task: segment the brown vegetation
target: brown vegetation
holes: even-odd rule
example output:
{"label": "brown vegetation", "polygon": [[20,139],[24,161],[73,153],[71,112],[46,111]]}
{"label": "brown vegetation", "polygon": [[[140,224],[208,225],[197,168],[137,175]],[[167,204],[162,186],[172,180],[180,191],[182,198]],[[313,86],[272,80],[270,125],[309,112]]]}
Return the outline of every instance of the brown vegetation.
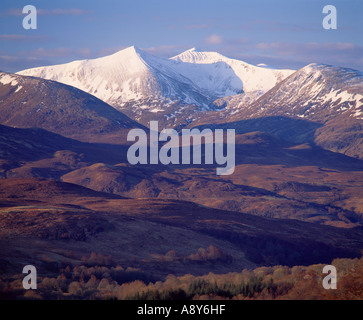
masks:
{"label": "brown vegetation", "polygon": [[282,300],[363,300],[363,258],[357,259],[335,259],[331,263],[338,271],[337,289],[325,290],[321,283],[326,275],[322,273],[323,264],[291,267],[281,266],[262,267],[251,270],[245,269],[240,272],[221,274],[210,274],[202,276],[195,276],[188,274],[178,277],[169,274],[164,281],[156,281],[151,275],[132,268],[124,268],[118,265],[113,265],[111,257],[105,257],[100,254],[92,253],[90,257],[84,259],[87,265],[66,266],[62,268],[52,277],[42,276],[38,278],[38,290],[23,290],[21,283],[22,275],[15,275],[9,278],[0,278],[0,299],[28,299],[109,299],[176,300],[212,300],[221,299],[244,300]]}

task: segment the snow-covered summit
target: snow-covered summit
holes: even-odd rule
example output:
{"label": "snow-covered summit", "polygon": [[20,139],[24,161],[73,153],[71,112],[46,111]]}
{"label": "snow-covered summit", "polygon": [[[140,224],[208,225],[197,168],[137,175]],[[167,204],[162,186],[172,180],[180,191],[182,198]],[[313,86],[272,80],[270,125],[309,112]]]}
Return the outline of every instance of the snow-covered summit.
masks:
{"label": "snow-covered summit", "polygon": [[204,52],[193,48],[169,59],[154,56],[134,46],[131,46],[108,56],[95,59],[80,60],[60,65],[34,68],[18,72],[22,75],[34,76],[57,81],[73,86],[92,94],[115,107],[119,107],[133,101],[158,100],[162,101],[173,100],[188,104],[193,104],[206,107],[216,98],[237,94],[244,92],[260,91],[265,92],[292,73],[292,70],[278,70],[255,67],[242,61],[228,58],[216,52]]}
{"label": "snow-covered summit", "polygon": [[45,67],[33,68],[19,72],[19,74],[44,78],[64,83],[78,88],[94,95],[104,101],[114,106],[118,106],[131,101],[136,101],[148,99],[161,99],[172,98],[188,103],[200,105],[206,105],[211,97],[206,97],[204,93],[190,80],[179,74],[169,67],[170,60],[153,56],[133,46],[108,56],[100,58],[70,62],[65,64]]}
{"label": "snow-covered summit", "polygon": [[[324,122],[337,117],[351,118],[363,120],[363,73],[357,70],[321,64],[312,63],[300,69],[277,85],[255,102],[246,107],[243,111],[238,113],[238,117],[258,117],[281,116],[304,118],[311,121]],[[228,108],[233,108],[233,105],[228,105]],[[232,101],[232,103],[237,103],[240,101]]]}
{"label": "snow-covered summit", "polygon": [[[178,71],[191,79],[205,89],[214,90],[219,97],[242,93],[250,93],[255,91],[266,92],[288,76],[292,74],[296,70],[286,70],[272,69],[264,67],[259,67],[252,65],[240,60],[229,58],[217,52],[205,52],[192,48],[170,59],[179,62]],[[199,66],[199,69],[190,67],[191,64]],[[215,87],[211,84],[214,83]]]}
{"label": "snow-covered summit", "polygon": [[221,61],[225,61],[226,57],[216,52],[208,52],[202,51],[196,48],[192,48],[190,49],[185,51],[169,59],[171,59],[177,61],[189,63],[202,63],[206,64],[211,63],[215,63]]}

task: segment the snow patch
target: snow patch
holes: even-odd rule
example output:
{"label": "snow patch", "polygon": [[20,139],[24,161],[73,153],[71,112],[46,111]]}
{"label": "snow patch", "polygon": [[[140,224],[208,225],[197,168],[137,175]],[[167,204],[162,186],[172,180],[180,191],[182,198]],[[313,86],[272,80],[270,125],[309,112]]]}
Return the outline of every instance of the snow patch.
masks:
{"label": "snow patch", "polygon": [[154,109],[150,109],[149,111],[155,113],[159,112],[163,112],[166,111],[160,108],[152,108]]}
{"label": "snow patch", "polygon": [[346,91],[330,89],[332,90],[329,93],[322,97],[323,102],[328,102],[333,104],[338,101],[340,100],[340,103],[347,102],[351,104],[355,103],[355,108],[360,108],[363,104],[363,102],[359,101],[363,99],[363,95],[358,94],[350,93]]}
{"label": "snow patch", "polygon": [[360,110],[355,110],[354,115],[353,113],[353,117],[356,117],[358,119],[363,119],[363,117],[360,116],[363,116],[363,112]]}
{"label": "snow patch", "polygon": [[15,92],[15,93],[21,90],[22,88],[21,84],[19,87],[18,85],[18,87]]}
{"label": "snow patch", "polygon": [[12,76],[8,74],[3,75],[0,79],[0,83],[2,83],[4,85],[11,84],[9,85],[14,86],[18,85],[18,81],[17,81],[16,77]]}

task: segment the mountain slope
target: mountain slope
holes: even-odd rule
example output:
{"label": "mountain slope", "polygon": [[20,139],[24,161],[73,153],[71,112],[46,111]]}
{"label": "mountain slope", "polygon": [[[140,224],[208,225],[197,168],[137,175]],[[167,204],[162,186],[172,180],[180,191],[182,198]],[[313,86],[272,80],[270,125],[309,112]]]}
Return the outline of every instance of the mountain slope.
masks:
{"label": "mountain slope", "polygon": [[[344,229],[291,220],[270,219],[231,211],[218,210],[183,201],[160,199],[123,199],[119,196],[109,195],[66,183],[34,179],[7,179],[0,187],[1,220],[0,241],[9,245],[3,246],[0,258],[11,264],[24,260],[24,252],[28,252],[32,262],[37,266],[42,253],[53,253],[57,258],[64,259],[65,249],[74,251],[73,257],[88,255],[93,252],[109,255],[119,264],[143,269],[158,275],[195,273],[202,274],[221,271],[228,272],[239,270],[243,267],[257,264],[261,265],[278,264],[290,265],[327,262],[336,257],[358,257],[363,244],[361,228]],[[230,261],[202,261],[198,263],[165,263],[168,261],[150,261],[154,254],[164,255],[172,249],[186,256],[202,247],[206,248],[211,245],[220,248],[227,254],[234,258]]]}
{"label": "mountain slope", "polygon": [[229,96],[235,94],[256,92],[264,93],[273,87],[278,83],[294,72],[294,70],[278,70],[254,66],[242,61],[226,57],[216,52],[207,52],[199,51],[193,48],[170,59],[177,62],[174,68],[197,84],[202,88],[209,91],[214,92],[216,98]]}
{"label": "mountain slope", "polygon": [[272,89],[257,101],[235,117],[234,120],[239,118],[286,115],[323,123],[342,114],[361,120],[363,119],[363,113],[360,111],[363,106],[363,73],[356,70],[330,66],[326,65],[311,64],[299,70]]}
{"label": "mountain slope", "polygon": [[[327,151],[307,144],[295,145],[262,132],[255,132],[236,136],[236,171],[230,176],[216,177],[214,169],[200,166],[169,166],[164,168],[153,166],[132,166],[127,164],[109,165],[101,162],[70,171],[61,177],[62,181],[78,184],[99,191],[112,193],[132,198],[140,198],[149,197],[161,199],[175,199],[193,202],[210,207],[277,218],[301,219],[305,221],[351,227],[362,222],[361,214],[362,204],[354,190],[358,190],[361,184],[363,161]],[[333,180],[326,179],[331,171],[334,175]],[[288,197],[283,196],[285,191],[290,192]],[[357,201],[354,206],[346,204]],[[255,185],[259,179],[264,182]],[[344,205],[338,200],[345,199]],[[337,202],[332,206],[333,201]]]}
{"label": "mountain slope", "polygon": [[110,164],[114,164],[126,161],[127,146],[120,145],[96,144],[86,143],[70,139],[43,129],[35,128],[14,128],[0,125],[0,178],[31,177],[42,177],[54,179],[58,179],[67,172],[89,165],[95,162],[106,161]]}
{"label": "mountain slope", "polygon": [[185,103],[201,105],[206,105],[209,99],[188,79],[177,73],[172,69],[168,67],[169,61],[166,59],[159,58],[146,53],[132,46],[109,56],[91,60],[75,61],[67,64],[35,68],[19,72],[19,74],[26,75],[30,75],[61,82],[78,88],[94,95],[106,102],[116,107],[130,101],[157,100],[166,101],[170,98],[183,101]]}
{"label": "mountain slope", "polygon": [[262,117],[272,115],[282,115],[295,118],[300,118],[324,124],[315,133],[314,140],[317,144],[329,150],[360,158],[363,158],[363,73],[355,70],[324,65],[312,64],[300,70],[278,85],[244,111],[249,113],[249,117]]}
{"label": "mountain slope", "polygon": [[122,141],[126,141],[125,136],[131,127],[141,127],[140,125],[123,114],[95,97],[78,89],[53,81],[7,73],[0,73],[0,123],[4,125],[22,128],[27,128],[38,127],[67,137],[89,142],[111,142],[120,144]]}
{"label": "mountain slope", "polygon": [[190,123],[196,115],[210,109],[219,109],[217,105],[212,104],[215,99],[228,95],[246,92],[254,92],[253,96],[258,97],[294,71],[290,70],[275,70],[256,67],[240,61],[227,58],[217,53],[202,53],[195,50],[190,50],[170,59],[165,59],[153,56],[135,47],[129,47],[112,55],[96,59],[77,61],[61,65],[35,68],[22,71],[17,74],[39,77],[61,82],[83,90],[97,97],[146,126],[150,120],[158,120],[165,126],[177,127]]}
{"label": "mountain slope", "polygon": [[[227,127],[235,127],[242,132],[246,132],[246,125],[254,124],[251,129],[270,132],[288,140],[300,142],[315,142],[326,149],[356,157],[363,158],[363,73],[356,70],[336,67],[325,65],[311,64],[297,71],[278,84],[254,102],[240,106],[244,98],[241,94],[233,97],[223,105],[226,111],[220,113],[212,112],[207,116],[199,118],[193,125],[216,123],[223,123]],[[291,119],[290,121],[300,122],[300,127],[292,127],[279,131],[286,119]],[[229,114],[227,110],[236,110]],[[299,137],[293,132],[300,132]]]}

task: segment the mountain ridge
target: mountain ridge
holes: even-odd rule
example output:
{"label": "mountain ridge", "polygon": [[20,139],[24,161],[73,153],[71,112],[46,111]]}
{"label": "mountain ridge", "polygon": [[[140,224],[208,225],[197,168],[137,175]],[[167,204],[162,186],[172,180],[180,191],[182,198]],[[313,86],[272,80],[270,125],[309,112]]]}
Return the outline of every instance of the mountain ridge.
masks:
{"label": "mountain ridge", "polygon": [[[166,59],[154,56],[132,46],[105,57],[88,60],[80,60],[60,65],[34,68],[21,71],[16,74],[39,77],[60,82],[74,86],[95,96],[146,126],[151,118],[156,118],[167,125],[176,127],[180,125],[185,125],[193,121],[194,115],[204,111],[218,109],[218,106],[212,104],[214,100],[227,95],[245,92],[258,92],[258,97],[294,71],[292,70],[278,70],[256,67],[243,62],[225,57],[217,53],[203,53],[208,59],[195,63],[183,62],[183,53],[177,57]],[[195,50],[188,50],[189,55],[199,55]]]}
{"label": "mountain ridge", "polygon": [[[298,119],[305,120],[307,130],[304,134],[305,138],[296,140],[293,131],[298,128],[291,128],[290,133],[284,131],[280,138],[301,142],[313,142],[326,149],[358,158],[363,158],[363,73],[357,70],[321,64],[310,64],[300,69],[279,83],[263,95],[250,99],[244,94],[219,99],[215,103],[220,105],[221,110],[217,112],[211,111],[195,120],[193,126],[219,126],[231,128],[235,128],[240,132],[247,132],[246,124],[254,122],[253,130],[268,130],[271,128],[266,126],[267,119],[279,118],[288,119]],[[278,129],[278,123],[275,123],[275,129]]]}
{"label": "mountain ridge", "polygon": [[[229,96],[228,92],[237,93],[247,93],[259,91],[266,92],[288,76],[292,74],[296,70],[264,68],[258,67],[240,60],[229,58],[217,52],[210,52],[202,51],[193,48],[169,59],[179,62],[196,65],[201,66],[199,65],[217,64],[224,63],[228,69],[232,70],[234,77],[232,77],[231,81],[236,83],[236,85],[231,85],[229,91],[227,89],[217,97],[222,97]],[[202,82],[198,78],[194,78],[196,83]],[[216,92],[216,87],[212,89]],[[242,89],[238,87],[242,85]],[[239,84],[238,78],[241,82]]]}

